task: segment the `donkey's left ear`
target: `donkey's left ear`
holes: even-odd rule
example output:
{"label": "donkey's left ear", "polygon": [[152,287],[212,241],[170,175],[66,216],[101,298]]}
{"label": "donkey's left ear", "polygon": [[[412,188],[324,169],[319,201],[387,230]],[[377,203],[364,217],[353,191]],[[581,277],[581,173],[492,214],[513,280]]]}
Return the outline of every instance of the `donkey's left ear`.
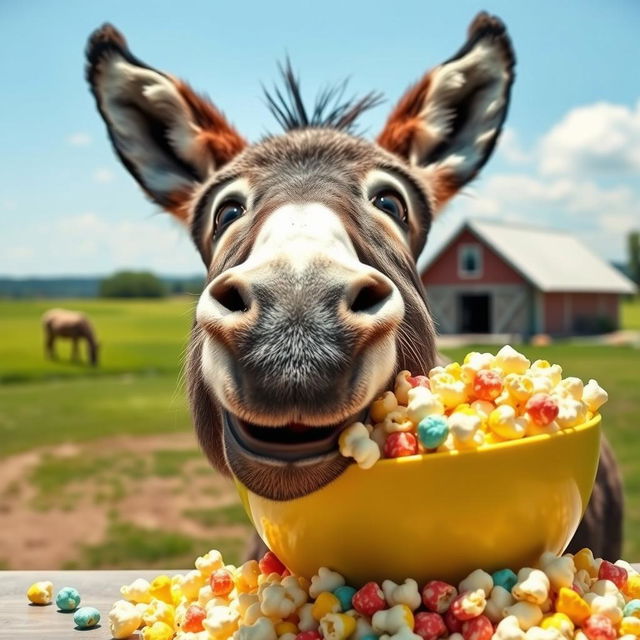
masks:
{"label": "donkey's left ear", "polygon": [[148,66],[132,55],[122,34],[111,25],[106,24],[91,35],[87,47],[87,77],[99,111],[105,122],[114,148],[124,165],[152,200],[185,222],[188,216],[188,206],[195,189],[213,171],[221,167],[243,149],[245,142],[219,111],[208,101],[197,94],[185,83]]}
{"label": "donkey's left ear", "polygon": [[389,118],[377,141],[381,146],[423,170],[437,210],[465,184],[475,177],[492,152],[506,116],[514,74],[515,56],[504,24],[497,18],[483,12],[477,15],[469,28],[468,40],[453,57],[428,73],[402,97]]}

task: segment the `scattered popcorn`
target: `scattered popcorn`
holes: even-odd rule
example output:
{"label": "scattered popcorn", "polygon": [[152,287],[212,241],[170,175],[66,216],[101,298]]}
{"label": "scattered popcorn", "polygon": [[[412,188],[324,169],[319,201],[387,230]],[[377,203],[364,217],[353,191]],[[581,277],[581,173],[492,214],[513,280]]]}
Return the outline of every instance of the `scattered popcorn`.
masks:
{"label": "scattered popcorn", "polygon": [[53,584],[48,581],[40,581],[32,584],[27,591],[27,597],[32,604],[43,605],[47,605],[51,603],[53,598]]}
{"label": "scattered popcorn", "polygon": [[99,611],[93,607],[85,606],[76,610],[73,617],[73,621],[79,629],[89,629],[94,627],[99,623],[101,616]]}
{"label": "scattered popcorn", "polygon": [[81,599],[79,592],[74,587],[65,587],[59,591],[56,596],[56,604],[59,610],[64,611],[74,611],[79,606]]}
{"label": "scattered popcorn", "polygon": [[[339,444],[342,455],[353,458],[361,468],[367,469],[373,466],[380,457],[393,458],[458,450],[475,450],[511,440],[551,434],[583,424],[607,401],[607,393],[592,379],[586,386],[576,377],[562,378],[561,366],[537,359],[532,365],[524,355],[507,345],[496,354],[471,352],[465,357],[462,365],[456,363],[432,368],[428,376],[412,376],[409,371],[401,371],[396,378],[394,390],[385,392],[371,403],[369,414],[370,424],[358,422],[346,428],[340,436]],[[567,581],[557,577],[564,587]]]}
{"label": "scattered popcorn", "polygon": [[133,634],[142,623],[142,617],[140,613],[131,602],[124,600],[118,600],[113,605],[108,615],[109,623],[109,628],[113,638],[118,639],[126,638]]}

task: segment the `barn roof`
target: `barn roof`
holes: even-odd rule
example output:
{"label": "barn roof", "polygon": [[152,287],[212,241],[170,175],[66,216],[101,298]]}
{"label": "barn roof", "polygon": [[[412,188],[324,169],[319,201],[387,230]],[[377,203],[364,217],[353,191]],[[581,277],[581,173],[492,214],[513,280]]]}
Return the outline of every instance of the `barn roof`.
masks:
{"label": "barn roof", "polygon": [[538,289],[544,292],[558,292],[562,291],[631,294],[637,290],[632,281],[590,250],[571,234],[562,231],[484,220],[468,220],[460,226],[435,254],[430,257],[422,268],[422,274],[435,262],[450,244],[463,230],[468,229]]}

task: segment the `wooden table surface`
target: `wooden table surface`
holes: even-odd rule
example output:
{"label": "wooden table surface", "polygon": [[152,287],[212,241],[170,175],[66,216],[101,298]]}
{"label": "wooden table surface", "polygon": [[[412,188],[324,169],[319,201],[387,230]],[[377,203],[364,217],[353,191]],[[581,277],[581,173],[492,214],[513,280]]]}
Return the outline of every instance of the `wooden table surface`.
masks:
{"label": "wooden table surface", "polygon": [[[163,573],[170,575],[183,572],[176,570],[167,571],[151,570],[111,571],[0,571],[0,639],[66,640],[75,637],[85,640],[105,640],[111,638],[107,615],[113,603],[121,597],[119,590],[123,584],[127,584],[138,578],[145,578],[149,580]],[[95,629],[85,630],[76,629],[73,620],[73,613],[60,613],[55,605],[39,606],[30,604],[26,597],[27,588],[35,581],[50,580],[54,586],[54,598],[59,589],[68,586],[76,588],[80,593],[82,600],[80,606],[93,606],[101,612],[101,622]]]}
{"label": "wooden table surface", "polygon": [[[149,580],[160,574],[186,573],[186,571],[134,570],[130,571],[0,571],[0,639],[67,640],[76,637],[88,640],[106,640],[112,638],[109,632],[107,615],[114,601],[121,597],[119,591],[121,585],[130,583],[137,578],[145,578]],[[102,616],[100,625],[92,630],[77,630],[73,622],[73,614],[58,612],[56,605],[38,606],[29,604],[26,597],[26,592],[31,583],[42,580],[50,580],[54,585],[54,597],[58,590],[66,586],[74,587],[80,592],[82,599],[81,606],[92,606],[98,609]],[[640,564],[635,564],[635,568],[640,571]]]}

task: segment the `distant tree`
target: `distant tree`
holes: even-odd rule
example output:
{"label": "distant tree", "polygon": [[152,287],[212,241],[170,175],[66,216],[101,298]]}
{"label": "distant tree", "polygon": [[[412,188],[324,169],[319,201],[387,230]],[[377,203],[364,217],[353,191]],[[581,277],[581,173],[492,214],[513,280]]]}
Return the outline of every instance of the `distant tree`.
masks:
{"label": "distant tree", "polygon": [[167,288],[164,282],[150,272],[143,272],[121,271],[101,281],[100,285],[99,294],[102,297],[115,298],[158,298],[167,296]]}
{"label": "distant tree", "polygon": [[640,285],[640,231],[633,231],[628,234],[628,238],[629,270],[631,277],[636,284]]}

